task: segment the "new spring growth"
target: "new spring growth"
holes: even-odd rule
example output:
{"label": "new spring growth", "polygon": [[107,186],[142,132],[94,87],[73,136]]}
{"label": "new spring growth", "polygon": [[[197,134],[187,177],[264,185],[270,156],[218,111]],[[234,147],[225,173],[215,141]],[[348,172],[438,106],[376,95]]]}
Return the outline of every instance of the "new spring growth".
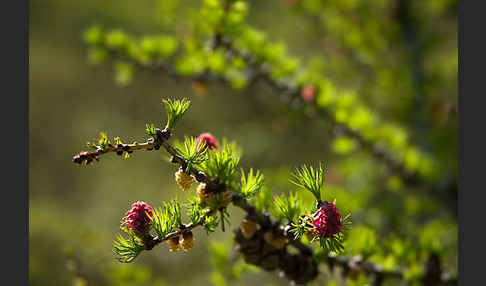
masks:
{"label": "new spring growth", "polygon": [[294,184],[312,193],[316,199],[317,203],[317,210],[314,214],[302,215],[298,224],[293,224],[295,228],[291,231],[295,233],[297,238],[305,234],[311,241],[318,240],[322,246],[332,251],[338,252],[343,249],[342,242],[342,232],[347,221],[348,215],[343,221],[335,202],[322,201],[322,190],[324,182],[324,168],[320,164],[318,169],[311,166],[304,165],[295,171],[292,181]]}
{"label": "new spring growth", "polygon": [[127,227],[134,232],[137,237],[143,238],[147,236],[150,229],[151,223],[150,218],[153,218],[153,214],[152,207],[144,202],[138,201],[131,205],[131,209],[126,212],[126,216],[122,220],[122,225]]}
{"label": "new spring growth", "polygon": [[209,148],[206,147],[206,142],[198,139],[194,137],[186,136],[183,142],[175,142],[175,149],[180,155],[184,162],[181,166],[185,172],[189,174],[192,167],[196,165],[200,164],[208,159],[208,152]]}
{"label": "new spring growth", "polygon": [[304,165],[296,169],[292,179],[291,180],[292,183],[311,192],[313,194],[317,201],[321,201],[321,192],[324,182],[324,168],[320,163],[319,168],[315,168],[311,166]]}
{"label": "new spring growth", "polygon": [[165,99],[162,101],[165,106],[166,111],[168,116],[166,128],[169,130],[172,130],[183,116],[187,110],[190,104],[190,101],[185,98],[181,100],[177,100]]}

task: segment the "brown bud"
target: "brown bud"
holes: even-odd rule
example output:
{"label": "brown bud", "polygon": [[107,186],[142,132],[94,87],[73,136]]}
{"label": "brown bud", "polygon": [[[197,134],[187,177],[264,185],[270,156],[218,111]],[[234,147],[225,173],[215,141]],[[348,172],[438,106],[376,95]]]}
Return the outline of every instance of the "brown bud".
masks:
{"label": "brown bud", "polygon": [[197,195],[200,201],[204,203],[206,203],[207,198],[206,185],[205,183],[200,183],[197,188]]}
{"label": "brown bud", "polygon": [[264,235],[264,240],[269,244],[277,249],[281,249],[288,243],[288,239],[282,235],[276,234],[270,231],[271,232],[266,232]]}
{"label": "brown bud", "polygon": [[180,169],[175,173],[175,177],[176,181],[183,190],[187,190],[191,187],[194,180],[192,176],[186,173],[181,169]]}
{"label": "brown bud", "polygon": [[188,231],[184,232],[180,240],[179,241],[179,247],[185,251],[187,251],[191,250],[194,244],[195,239],[194,238],[192,231]]}
{"label": "brown bud", "polygon": [[258,228],[258,225],[253,221],[245,218],[245,219],[242,220],[240,224],[240,229],[241,231],[243,236],[247,239],[249,239],[253,237]]}
{"label": "brown bud", "polygon": [[226,207],[231,201],[231,196],[230,192],[226,191],[222,192],[223,193],[209,192],[207,189],[207,185],[204,183],[200,183],[197,188],[197,194],[200,201],[209,205],[213,205],[217,204],[219,208],[220,207]]}
{"label": "brown bud", "polygon": [[179,244],[179,236],[178,236],[168,239],[167,242],[169,247],[169,251],[174,252],[178,251],[180,249]]}

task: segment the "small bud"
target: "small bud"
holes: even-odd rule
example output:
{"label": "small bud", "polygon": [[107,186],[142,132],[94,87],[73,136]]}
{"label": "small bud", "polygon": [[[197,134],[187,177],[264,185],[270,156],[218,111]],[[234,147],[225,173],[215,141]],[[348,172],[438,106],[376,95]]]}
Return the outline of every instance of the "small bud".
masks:
{"label": "small bud", "polygon": [[214,136],[210,133],[201,133],[198,138],[197,141],[198,142],[204,142],[206,143],[206,147],[210,149],[218,149],[217,142]]}
{"label": "small bud", "polygon": [[307,85],[303,87],[301,91],[301,95],[302,99],[306,102],[309,102],[313,100],[315,96],[315,91],[313,86],[311,85]]}
{"label": "small bud", "polygon": [[207,185],[204,183],[200,183],[197,188],[197,195],[198,197],[201,202],[210,205],[218,205],[218,207],[226,207],[231,201],[231,196],[230,192],[226,191],[225,191],[221,193],[209,192],[207,189]]}
{"label": "small bud", "polygon": [[253,221],[245,218],[245,219],[242,220],[240,224],[240,229],[243,235],[246,239],[250,239],[253,237],[256,232],[258,228],[258,225]]}
{"label": "small bud", "polygon": [[277,249],[281,249],[288,243],[288,239],[285,237],[278,234],[276,234],[270,231],[271,232],[266,232],[264,235],[264,239],[267,243],[271,245]]}
{"label": "small bud", "polygon": [[192,231],[187,231],[185,232],[184,232],[180,240],[179,241],[179,246],[182,250],[187,251],[191,250],[194,244],[194,237]]}
{"label": "small bud", "polygon": [[179,250],[180,249],[179,244],[179,236],[178,236],[168,239],[167,242],[169,247],[169,251],[171,252],[175,252]]}
{"label": "small bud", "polygon": [[192,176],[186,173],[181,169],[179,169],[175,174],[175,178],[177,183],[178,183],[182,190],[187,190],[191,187],[194,180]]}

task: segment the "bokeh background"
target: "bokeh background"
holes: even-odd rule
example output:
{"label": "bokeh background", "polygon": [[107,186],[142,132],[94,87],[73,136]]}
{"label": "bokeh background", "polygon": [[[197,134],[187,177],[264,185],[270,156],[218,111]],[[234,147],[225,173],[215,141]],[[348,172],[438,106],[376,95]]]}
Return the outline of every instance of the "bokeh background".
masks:
{"label": "bokeh background", "polygon": [[[185,198],[173,179],[175,167],[170,165],[162,152],[142,152],[125,161],[115,156],[106,156],[101,163],[86,167],[73,164],[70,159],[102,131],[130,142],[143,140],[145,123],[165,124],[165,114],[160,102],[163,97],[189,97],[192,101],[191,108],[178,127],[176,137],[210,132],[220,139],[235,140],[244,149],[241,167],[261,169],[275,194],[296,190],[288,181],[292,168],[302,164],[324,161],[328,167],[328,190],[353,216],[353,224],[374,229],[379,240],[395,236],[409,240],[412,244],[437,240],[443,253],[446,270],[453,273],[457,270],[457,220],[453,212],[434,198],[407,191],[396,177],[389,176],[385,167],[361,150],[348,150],[344,141],[335,141],[333,129],[326,121],[291,108],[278,100],[270,89],[257,86],[239,92],[218,84],[211,84],[206,95],[201,96],[191,86],[190,81],[172,79],[162,73],[138,72],[130,86],[121,87],[115,83],[112,65],[94,67],[89,64],[81,33],[93,24],[122,29],[135,35],[156,33],[162,30],[165,22],[163,1],[93,0],[31,0],[30,5],[30,229],[29,277],[32,285],[123,285],[212,285],[209,240],[203,231],[197,229],[195,250],[184,254],[169,253],[165,244],[141,255],[134,264],[122,265],[112,258],[111,248],[121,218],[132,202],[143,200],[155,206],[175,197]],[[326,74],[340,85],[357,89],[370,108],[387,120],[406,126],[412,141],[435,155],[439,162],[449,170],[444,180],[457,180],[457,32],[456,1],[411,1],[409,25],[401,28],[395,12],[398,1],[289,1],[270,0],[266,1],[250,1],[249,23],[267,32],[270,39],[285,42],[290,53],[306,63],[324,65]],[[288,285],[274,273],[252,272],[234,284],[262,284]],[[197,12],[201,1],[180,1],[175,18],[182,23]],[[231,244],[231,232],[215,232],[210,240]],[[234,227],[243,214],[238,209],[230,209]]]}

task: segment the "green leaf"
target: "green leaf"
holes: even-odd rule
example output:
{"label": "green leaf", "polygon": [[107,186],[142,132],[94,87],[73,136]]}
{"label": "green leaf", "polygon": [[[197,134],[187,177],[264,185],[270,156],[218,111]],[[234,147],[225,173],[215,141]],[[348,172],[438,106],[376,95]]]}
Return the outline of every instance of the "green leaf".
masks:
{"label": "green leaf", "polygon": [[100,137],[97,142],[98,146],[105,152],[109,144],[111,144],[111,143],[108,138],[107,134],[104,132],[100,132]]}
{"label": "green leaf", "polygon": [[253,169],[251,168],[246,178],[243,169],[241,169],[241,186],[240,191],[243,197],[248,199],[259,193],[263,186],[264,182],[264,176],[257,170],[255,174],[253,173]]}
{"label": "green leaf", "polygon": [[274,196],[274,204],[276,212],[275,215],[280,219],[286,219],[290,222],[294,221],[297,216],[302,212],[300,203],[300,199],[297,193],[292,193],[288,196]]}
{"label": "green leaf", "polygon": [[223,141],[223,145],[220,151],[213,151],[208,153],[208,160],[204,161],[200,166],[203,171],[210,177],[218,177],[221,182],[228,184],[232,184],[234,180],[239,162],[241,154],[241,149],[234,143],[229,144],[225,141]]}
{"label": "green leaf", "polygon": [[141,39],[140,44],[140,48],[142,52],[146,54],[150,59],[165,59],[173,55],[175,51],[176,51],[178,47],[178,43],[176,39],[172,37],[168,36],[155,36],[153,37],[145,37]]}
{"label": "green leaf", "polygon": [[190,101],[185,98],[181,100],[177,100],[165,99],[162,101],[165,106],[168,118],[167,125],[165,126],[169,129],[173,129],[178,122],[183,116],[189,107],[190,103]]}
{"label": "green leaf", "polygon": [[336,234],[329,238],[320,238],[319,241],[321,247],[326,250],[330,252],[341,253],[344,251],[344,244],[343,246],[344,238],[343,233],[338,233],[340,234]]}
{"label": "green leaf", "polygon": [[92,45],[102,45],[104,41],[104,33],[101,27],[97,26],[93,26],[85,31],[83,35],[83,38],[86,43]]}
{"label": "green leaf", "polygon": [[226,281],[225,277],[222,273],[214,271],[210,274],[210,280],[214,286],[226,286],[228,285]]}
{"label": "green leaf", "polygon": [[228,223],[228,225],[230,224],[229,215],[229,214],[226,209],[220,209],[220,211],[219,211],[221,219],[220,220],[221,224],[221,228],[224,233],[225,231],[225,223]]}
{"label": "green leaf", "polygon": [[153,228],[157,234],[160,239],[164,237],[175,230],[182,223],[181,207],[177,201],[174,200],[170,202],[164,202],[162,208],[153,208],[153,217],[150,218]]}
{"label": "green leaf", "polygon": [[260,192],[254,197],[253,202],[255,206],[256,209],[260,212],[265,212],[269,210],[272,203],[272,196],[271,192],[268,187],[264,186],[263,186]]}
{"label": "green leaf", "polygon": [[196,197],[193,197],[189,199],[189,203],[187,205],[187,213],[190,219],[192,224],[198,224],[204,216],[209,211],[208,209],[204,209],[200,200]]}
{"label": "green leaf", "polygon": [[308,232],[308,229],[303,225],[294,225],[296,226],[289,231],[293,233],[294,233],[294,239],[296,240],[300,240],[303,236],[304,234]]}
{"label": "green leaf", "polygon": [[202,140],[201,141],[194,137],[190,137],[186,136],[184,142],[185,143],[175,142],[175,147],[178,152],[183,159],[188,163],[187,166],[186,172],[194,165],[198,165],[207,160],[208,158],[208,148],[206,148],[206,142]]}
{"label": "green leaf", "polygon": [[100,64],[104,62],[109,59],[110,55],[108,51],[104,48],[100,47],[93,47],[88,50],[88,57],[90,64],[94,65],[95,66]]}
{"label": "green leaf", "polygon": [[297,169],[296,170],[291,181],[292,183],[309,191],[314,195],[317,200],[321,200],[321,190],[324,183],[324,167],[320,164],[318,169],[311,166],[304,165]]}
{"label": "green leaf", "polygon": [[344,155],[348,154],[354,150],[355,150],[356,146],[357,145],[353,139],[345,136],[340,137],[334,140],[332,148],[333,148],[333,151],[339,154]]}
{"label": "green leaf", "polygon": [[144,246],[140,244],[138,240],[135,235],[131,231],[127,231],[128,235],[128,239],[119,234],[116,239],[113,243],[113,252],[118,260],[121,262],[128,263],[133,261],[140,253],[140,252],[144,250]]}
{"label": "green leaf", "polygon": [[106,33],[106,37],[105,42],[106,46],[112,49],[122,49],[126,48],[129,44],[130,40],[125,32],[121,30],[113,30]]}
{"label": "green leaf", "polygon": [[312,231],[313,227],[308,220],[308,218],[313,216],[309,213],[306,213],[308,214],[303,216],[305,217],[299,218],[299,219],[297,223],[291,223],[291,224],[293,228],[289,231],[295,234],[294,235],[295,240],[300,240],[303,236],[305,234]]}
{"label": "green leaf", "polygon": [[203,226],[207,234],[209,234],[215,231],[219,223],[217,216],[213,215],[213,216],[206,217],[205,222],[204,220]]}
{"label": "green leaf", "polygon": [[156,128],[154,125],[155,124],[146,124],[146,126],[145,133],[149,136],[155,139],[157,139],[157,135]]}

